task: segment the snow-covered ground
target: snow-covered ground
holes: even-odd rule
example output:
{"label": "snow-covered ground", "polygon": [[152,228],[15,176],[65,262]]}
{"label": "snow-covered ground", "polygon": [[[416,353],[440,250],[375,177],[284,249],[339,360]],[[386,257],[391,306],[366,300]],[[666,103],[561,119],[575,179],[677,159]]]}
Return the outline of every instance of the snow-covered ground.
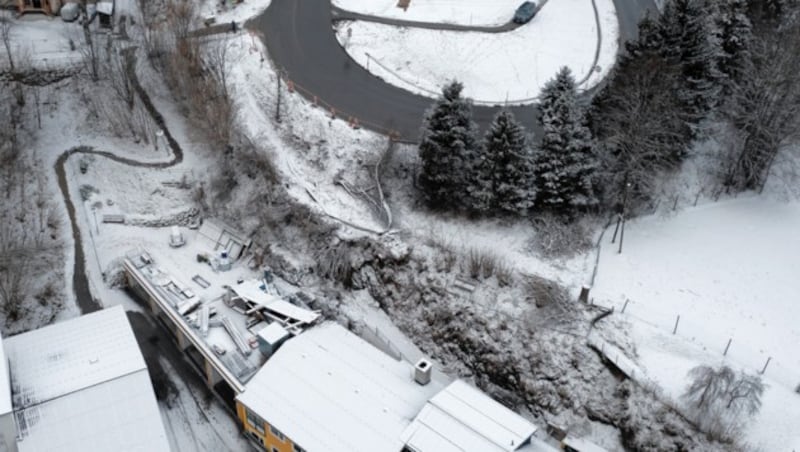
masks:
{"label": "snow-covered ground", "polygon": [[[50,69],[65,66],[70,66],[80,63],[83,57],[77,46],[82,44],[82,29],[75,23],[67,23],[59,19],[37,14],[27,14],[15,19],[11,28],[11,47],[15,65],[19,68],[33,67],[39,69]],[[4,48],[0,55],[0,67],[6,67],[8,59],[7,54]],[[77,47],[71,47],[70,40],[74,43]]]}
{"label": "snow-covered ground", "polygon": [[[260,40],[244,35],[232,39],[233,60],[237,61],[230,74],[241,111],[242,124],[253,139],[268,149],[283,151],[270,153],[272,160],[287,182],[287,191],[297,200],[323,213],[365,229],[380,232],[385,227],[374,215],[369,205],[351,195],[334,181],[343,174],[345,180],[351,179],[353,174],[366,171],[367,167],[378,159],[387,146],[386,138],[364,129],[353,129],[343,120],[331,120],[325,110],[313,106],[296,93],[283,97],[285,119],[279,129],[270,126],[274,112],[275,75],[268,61],[262,61],[260,56],[266,52]],[[390,203],[395,221],[392,228],[411,235],[403,239],[413,243],[421,241],[439,243],[465,254],[474,249],[497,255],[503,262],[523,273],[534,274],[555,280],[570,288],[579,288],[592,272],[593,257],[585,254],[566,260],[548,260],[531,250],[535,232],[528,221],[475,221],[462,218],[446,218],[416,206],[409,187],[410,178],[397,182],[403,186],[384,188],[393,192]],[[414,164],[415,147],[401,145],[395,152],[396,159],[409,168]],[[304,149],[291,152],[281,143],[288,137]],[[362,231],[346,228],[357,235]]]}
{"label": "snow-covered ground", "polygon": [[[800,395],[792,392],[800,383],[800,362],[795,345],[800,343],[800,305],[796,301],[800,286],[796,265],[800,254],[800,202],[777,202],[770,197],[744,196],[691,208],[668,218],[653,216],[632,221],[626,225],[622,255],[606,239],[602,249],[598,275],[593,293],[596,302],[613,305],[618,313],[629,299],[624,315],[632,321],[638,359],[650,377],[676,400],[687,387],[687,371],[700,363],[715,365],[725,363],[752,373],[760,372],[771,357],[763,378],[768,385],[762,410],[746,432],[746,441],[765,450],[789,450],[800,448],[800,430],[796,427],[800,414]],[[726,357],[722,355],[730,338],[731,344]],[[677,334],[671,334],[678,320]]]}
{"label": "snow-covered ground", "polygon": [[373,74],[396,86],[429,97],[437,97],[442,86],[454,78],[465,84],[465,94],[478,102],[499,103],[532,103],[543,86],[563,65],[570,67],[577,81],[589,78],[579,87],[589,88],[601,80],[613,66],[618,48],[618,23],[613,0],[596,0],[600,21],[601,36],[598,60],[594,65],[598,44],[598,26],[591,0],[554,0],[546,3],[532,21],[513,31],[501,33],[460,32],[400,27],[361,21],[339,23],[336,37],[352,58]]}
{"label": "snow-covered ground", "polygon": [[213,17],[216,23],[224,23],[232,21],[243,22],[260,14],[270,5],[271,0],[247,0],[233,6],[231,6],[229,1],[220,2],[219,0],[203,0],[199,6],[199,14],[201,18],[205,19]]}
{"label": "snow-covered ground", "polygon": [[510,22],[521,1],[515,0],[412,0],[406,9],[400,8],[397,0],[333,0],[333,4],[338,7],[353,12],[401,20],[437,23],[446,23],[479,26],[501,25]]}

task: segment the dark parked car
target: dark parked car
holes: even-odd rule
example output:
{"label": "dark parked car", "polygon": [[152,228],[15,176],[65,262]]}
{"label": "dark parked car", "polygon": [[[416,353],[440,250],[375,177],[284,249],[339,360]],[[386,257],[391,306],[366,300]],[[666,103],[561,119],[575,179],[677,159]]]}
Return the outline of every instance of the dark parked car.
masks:
{"label": "dark parked car", "polygon": [[519,24],[523,24],[529,22],[535,15],[537,11],[537,6],[535,2],[529,1],[524,1],[518,8],[515,13],[513,18],[513,22]]}

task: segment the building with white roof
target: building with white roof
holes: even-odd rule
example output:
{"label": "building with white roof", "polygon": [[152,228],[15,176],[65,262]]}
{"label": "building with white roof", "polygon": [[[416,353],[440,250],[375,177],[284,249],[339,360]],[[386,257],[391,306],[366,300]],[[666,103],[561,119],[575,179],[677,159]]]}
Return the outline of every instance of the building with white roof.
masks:
{"label": "building with white roof", "polygon": [[[16,433],[16,446],[7,450],[47,452],[94,451],[131,451],[154,452],[170,450],[145,363],[124,310],[119,306],[4,339],[2,343],[9,372],[3,388],[3,400],[10,396]],[[7,433],[3,424],[3,437]]]}
{"label": "building with white roof", "polygon": [[[267,278],[255,279],[242,272],[242,259],[225,271],[201,259],[188,259],[183,247],[176,252],[155,256],[141,249],[126,254],[124,266],[128,288],[146,303],[154,317],[173,334],[178,347],[196,366],[208,385],[235,413],[249,439],[266,452],[540,452],[554,450],[532,437],[536,427],[466,383],[432,380],[431,363],[422,359],[415,367],[391,356],[336,323],[318,323],[321,313],[309,309]],[[194,244],[201,251],[212,247],[202,240]]]}
{"label": "building with white roof", "polygon": [[11,388],[8,364],[3,347],[0,345],[0,451],[11,451],[16,449],[16,433],[10,387]]}
{"label": "building with white roof", "polygon": [[461,380],[446,385],[438,381],[415,378],[415,368],[403,361],[397,361],[338,324],[326,323],[310,329],[284,343],[248,383],[245,391],[237,397],[237,413],[251,439],[269,452],[463,452],[525,451],[537,427]]}
{"label": "building with white roof", "polygon": [[[123,264],[128,288],[147,304],[150,312],[173,336],[178,346],[203,377],[207,386],[234,411],[234,396],[244,391],[247,383],[277,347],[291,335],[299,334],[319,319],[319,312],[296,306],[271,292],[272,288],[263,280],[245,279],[240,272],[241,262],[228,271],[220,271],[207,263],[200,263],[188,258],[185,251],[155,256],[143,250],[135,250],[127,254]],[[206,250],[205,244],[200,243],[199,249]]]}
{"label": "building with white roof", "polygon": [[534,425],[492,399],[479,390],[461,380],[456,380],[429,400],[402,435],[404,442],[409,450],[416,451],[460,452],[473,450],[487,452],[513,452],[528,444],[537,429]]}

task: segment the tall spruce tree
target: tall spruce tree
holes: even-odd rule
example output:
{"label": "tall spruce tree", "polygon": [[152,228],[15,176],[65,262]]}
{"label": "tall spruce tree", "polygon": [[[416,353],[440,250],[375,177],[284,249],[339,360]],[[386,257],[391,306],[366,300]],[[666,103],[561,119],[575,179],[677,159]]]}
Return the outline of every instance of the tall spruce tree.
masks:
{"label": "tall spruce tree", "polygon": [[511,112],[507,110],[502,110],[494,117],[491,127],[485,134],[484,141],[485,162],[490,176],[494,207],[503,212],[518,215],[524,215],[533,206],[536,194],[534,183],[533,158],[530,148],[527,144],[524,129],[516,120]]}
{"label": "tall spruce tree", "polygon": [[427,202],[433,207],[453,206],[459,208],[465,208],[470,200],[465,190],[467,183],[466,179],[474,164],[471,160],[477,153],[476,126],[472,120],[471,103],[461,95],[463,88],[461,83],[454,81],[443,88],[442,95],[425,115],[419,152],[422,162],[422,166],[419,181]]}
{"label": "tall spruce tree", "polygon": [[648,11],[638,24],[638,39],[625,42],[626,53],[620,58],[627,59],[633,59],[655,54],[661,55],[664,48],[663,36],[660,30],[659,23],[651,18]]}
{"label": "tall spruce tree", "polygon": [[543,134],[540,147],[534,154],[535,179],[537,187],[537,204],[544,208],[560,213],[570,213],[577,208],[583,208],[595,205],[597,201],[594,190],[594,174],[597,167],[597,157],[593,151],[591,133],[585,123],[585,112],[578,102],[575,81],[570,69],[564,66],[558,73],[555,78],[547,83],[541,93],[539,120],[543,130]]}
{"label": "tall spruce tree", "polygon": [[719,0],[718,24],[719,36],[723,53],[719,62],[720,71],[725,74],[727,81],[724,90],[727,95],[731,92],[731,85],[740,80],[745,75],[751,57],[750,52],[751,43],[753,38],[751,22],[747,15],[748,7],[748,0]]}
{"label": "tall spruce tree", "polygon": [[719,101],[723,78],[719,70],[719,63],[723,53],[718,37],[719,33],[715,30],[716,24],[710,10],[705,8],[701,0],[667,0],[662,13],[659,17],[659,26],[663,48],[662,54],[669,64],[681,66],[682,84],[674,88],[685,107],[685,116],[687,121],[696,124],[703,120]]}

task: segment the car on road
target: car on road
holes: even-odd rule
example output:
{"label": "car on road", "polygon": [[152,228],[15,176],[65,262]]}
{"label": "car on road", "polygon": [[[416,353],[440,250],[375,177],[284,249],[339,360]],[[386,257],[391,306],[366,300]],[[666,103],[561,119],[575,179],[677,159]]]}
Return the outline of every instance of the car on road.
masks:
{"label": "car on road", "polygon": [[536,15],[537,9],[537,3],[530,1],[525,1],[518,7],[515,13],[513,18],[513,22],[519,24],[524,24],[530,21]]}

